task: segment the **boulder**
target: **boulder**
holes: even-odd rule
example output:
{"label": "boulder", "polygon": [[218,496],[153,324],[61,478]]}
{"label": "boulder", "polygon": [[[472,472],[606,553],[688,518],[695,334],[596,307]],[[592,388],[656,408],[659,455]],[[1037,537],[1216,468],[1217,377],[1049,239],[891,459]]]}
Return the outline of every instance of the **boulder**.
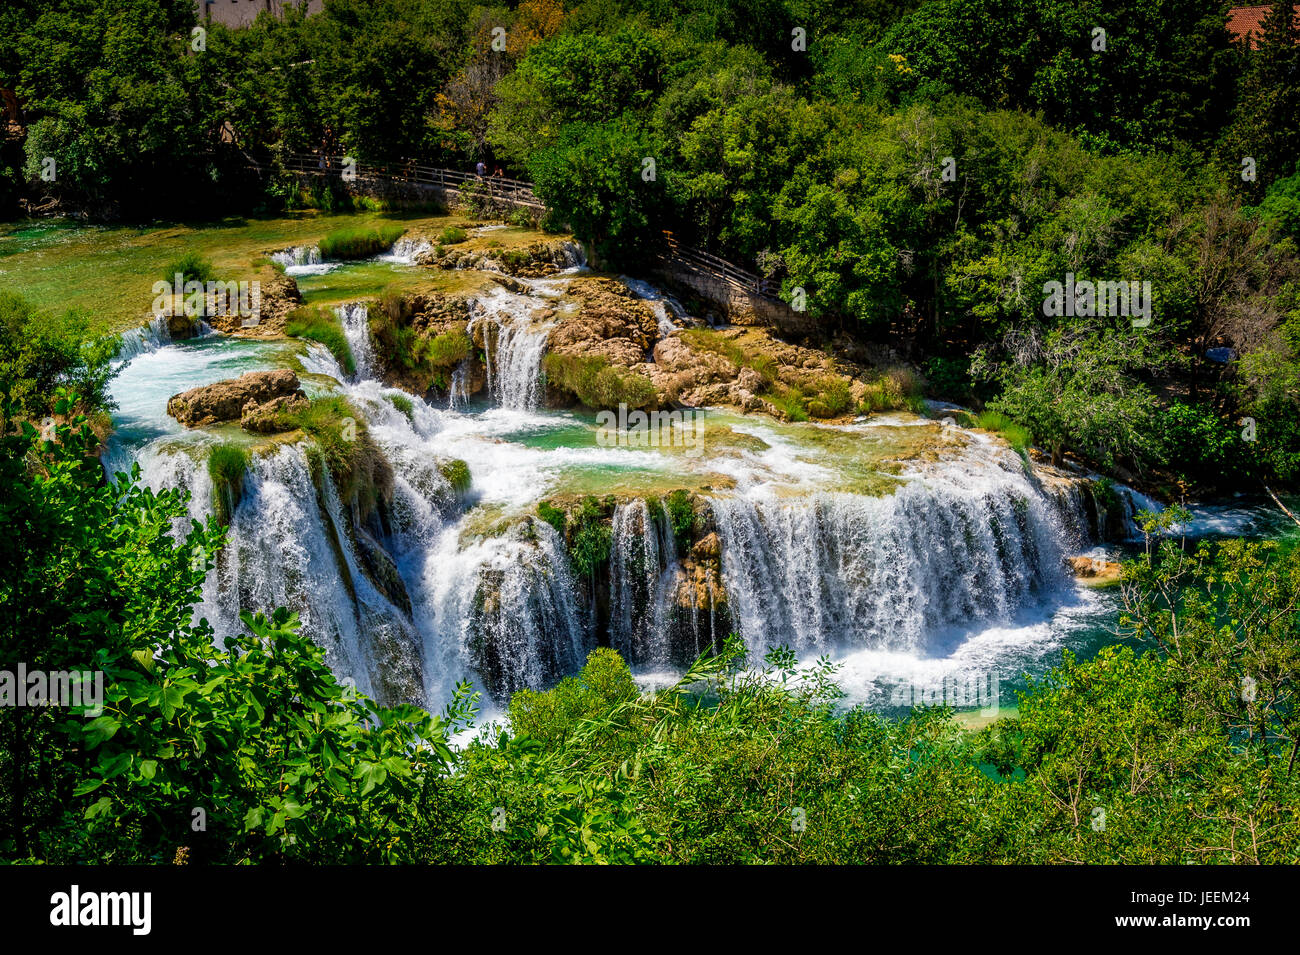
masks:
{"label": "boulder", "polygon": [[248,372],[236,379],[229,379],[205,386],[201,386],[172,396],[167,403],[167,413],[187,427],[198,427],[221,422],[242,420],[248,405],[262,406],[280,398],[305,398],[300,388],[297,376],[291,370],[281,370]]}
{"label": "boulder", "polygon": [[1066,564],[1074,575],[1078,578],[1100,583],[1117,581],[1121,575],[1122,567],[1118,562],[1097,558],[1091,558],[1083,556],[1066,557]]}
{"label": "boulder", "polygon": [[307,399],[300,392],[292,395],[282,395],[263,403],[249,400],[241,411],[240,424],[243,429],[253,433],[270,434],[289,430],[289,426],[285,423],[285,413],[294,411],[307,406]]}

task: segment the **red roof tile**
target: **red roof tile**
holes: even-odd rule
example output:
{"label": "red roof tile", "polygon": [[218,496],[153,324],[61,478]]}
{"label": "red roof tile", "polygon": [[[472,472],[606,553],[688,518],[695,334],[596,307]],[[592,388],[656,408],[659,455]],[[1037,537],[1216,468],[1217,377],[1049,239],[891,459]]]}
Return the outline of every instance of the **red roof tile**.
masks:
{"label": "red roof tile", "polygon": [[[1244,40],[1252,47],[1257,45],[1263,33],[1263,24],[1272,5],[1263,5],[1231,8],[1226,30],[1237,40]],[[1293,14],[1300,16],[1300,2],[1293,7]]]}

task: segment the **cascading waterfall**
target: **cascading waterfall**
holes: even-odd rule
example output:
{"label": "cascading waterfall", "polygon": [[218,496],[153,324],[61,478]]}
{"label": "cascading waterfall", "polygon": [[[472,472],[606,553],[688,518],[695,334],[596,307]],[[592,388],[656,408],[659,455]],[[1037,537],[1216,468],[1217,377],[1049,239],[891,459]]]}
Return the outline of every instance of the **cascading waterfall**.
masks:
{"label": "cascading waterfall", "polygon": [[315,479],[304,448],[294,445],[256,456],[244,481],[242,498],[229,527],[227,544],[206,586],[200,611],[223,633],[239,630],[238,609],[290,606],[298,613],[305,631],[325,650],[331,668],[354,679],[361,691],[389,700],[422,701],[423,693],[418,641],[403,613],[372,585],[360,567],[357,541],[348,533],[342,506],[327,470],[321,468]]}
{"label": "cascading waterfall", "polygon": [[317,246],[296,246],[271,254],[271,260],[286,267],[294,266],[315,265],[322,263],[320,251]]}
{"label": "cascading waterfall", "polygon": [[483,684],[499,699],[522,687],[540,688],[580,668],[592,646],[576,597],[576,589],[563,544],[555,530],[541,521],[528,521],[515,526],[503,536],[484,539],[461,548],[454,533],[443,535],[437,548],[424,554],[412,594],[417,616],[426,621],[434,639],[426,644],[426,660],[444,673],[455,673],[470,659]]}
{"label": "cascading waterfall", "polygon": [[874,498],[829,493],[806,500],[739,496],[713,499],[712,506],[722,543],[724,577],[734,618],[751,652],[760,657],[768,646],[783,643],[800,652],[825,652],[837,647],[869,646],[886,649],[919,651],[927,632],[960,622],[1005,620],[1035,595],[1064,584],[1059,526],[1041,496],[1012,482],[971,491],[952,483],[914,481],[891,496]]}
{"label": "cascading waterfall", "polygon": [[166,316],[158,316],[145,325],[122,333],[119,337],[119,346],[112,363],[113,367],[119,367],[139,355],[157,350],[171,341]]}
{"label": "cascading waterfall", "polygon": [[379,260],[399,264],[410,265],[415,263],[418,257],[431,251],[433,247],[429,239],[422,238],[402,237],[397,240],[386,253],[379,256]]}
{"label": "cascading waterfall", "polygon": [[536,410],[541,394],[541,361],[546,349],[547,336],[554,323],[536,322],[532,317],[538,303],[528,297],[498,289],[488,296],[475,300],[475,312],[468,326],[471,335],[480,330],[483,336],[489,391],[501,406],[517,410]]}
{"label": "cascading waterfall", "polygon": [[[381,384],[365,303],[337,308],[358,369],[348,377],[325,347],[307,342],[298,358],[304,371],[332,377],[350,401],[386,464],[381,504],[363,518],[316,463],[309,443],[257,448],[231,521],[227,546],[205,586],[200,612],[223,633],[239,630],[238,610],[291,606],[338,673],[385,702],[411,700],[437,707],[463,678],[473,681],[499,703],[517,688],[542,688],[579,669],[592,646],[605,639],[641,671],[677,668],[737,630],[757,657],[774,644],[788,644],[801,654],[885,650],[925,657],[951,628],[969,624],[995,628],[1066,584],[1061,554],[1092,531],[1084,501],[1102,496],[1131,513],[1143,502],[1116,485],[1117,499],[1056,476],[1039,482],[998,442],[971,437],[940,464],[921,464],[892,495],[876,497],[832,491],[835,471],[812,460],[794,470],[796,443],[763,426],[771,456],[737,467],[737,484],[704,492],[700,531],[681,552],[663,499],[620,495],[612,516],[609,576],[590,592],[573,577],[564,540],[533,515],[538,494],[565,468],[605,481],[601,468],[625,468],[620,451],[565,445],[557,449],[526,447],[513,434],[538,425],[539,414],[465,414],[468,362],[453,372],[448,411]],[[189,517],[202,519],[212,508],[213,486],[204,463],[210,432],[183,432],[157,408],[171,390],[220,379],[279,357],[263,342],[166,345],[166,324],[157,321],[130,339],[167,351],[132,366],[158,380],[156,397],[132,403],[139,381],[121,395],[125,425],[142,437],[134,452],[151,487],[185,487],[193,494]],[[526,294],[499,288],[474,303],[469,332],[484,347],[490,394],[503,409],[534,412],[541,397],[541,364],[551,326],[535,316],[558,306],[566,278],[531,280]],[[451,458],[467,460],[473,486],[453,487],[446,469]],[[669,310],[671,302],[649,290],[645,297]]]}
{"label": "cascading waterfall", "polygon": [[335,311],[339,319],[351,351],[356,369],[356,376],[358,380],[373,378],[377,372],[374,348],[369,325],[368,305],[362,301],[338,306]]}

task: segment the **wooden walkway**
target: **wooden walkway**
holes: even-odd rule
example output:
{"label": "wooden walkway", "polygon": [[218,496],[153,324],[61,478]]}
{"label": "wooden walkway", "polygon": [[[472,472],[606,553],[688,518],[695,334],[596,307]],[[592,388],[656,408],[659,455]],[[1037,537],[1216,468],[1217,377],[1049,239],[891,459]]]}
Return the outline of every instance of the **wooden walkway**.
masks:
{"label": "wooden walkway", "polygon": [[[298,174],[337,178],[347,181],[383,181],[442,192],[466,190],[487,199],[545,212],[546,207],[534,193],[531,182],[495,176],[487,176],[419,164],[413,161],[377,164],[363,163],[344,164],[344,157],[308,154],[290,156],[281,166]],[[664,230],[660,256],[670,267],[694,272],[744,293],[757,295],[779,303],[777,284],[715,255],[679,243],[671,231]],[[268,165],[253,163],[253,167],[262,172]]]}

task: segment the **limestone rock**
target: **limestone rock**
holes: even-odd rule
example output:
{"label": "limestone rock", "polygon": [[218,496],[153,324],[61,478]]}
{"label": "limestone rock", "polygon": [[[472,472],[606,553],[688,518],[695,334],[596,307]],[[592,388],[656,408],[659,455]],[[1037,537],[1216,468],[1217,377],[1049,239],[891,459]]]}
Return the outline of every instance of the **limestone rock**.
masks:
{"label": "limestone rock", "polygon": [[227,421],[242,420],[247,405],[261,406],[281,397],[305,397],[301,391],[296,374],[286,368],[277,370],[248,372],[236,379],[229,379],[205,386],[201,386],[172,396],[168,401],[167,413],[187,427],[195,427]]}

